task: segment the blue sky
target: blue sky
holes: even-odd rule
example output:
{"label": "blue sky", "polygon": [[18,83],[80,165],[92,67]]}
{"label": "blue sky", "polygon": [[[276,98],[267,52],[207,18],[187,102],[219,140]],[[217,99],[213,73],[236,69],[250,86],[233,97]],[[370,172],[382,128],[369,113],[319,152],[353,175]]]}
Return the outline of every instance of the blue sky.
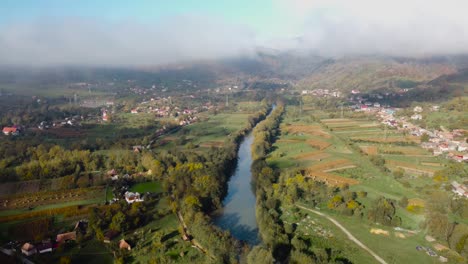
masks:
{"label": "blue sky", "polygon": [[286,14],[281,12],[272,0],[240,0],[234,1],[212,0],[139,0],[132,1],[128,0],[2,0],[0,7],[0,23],[9,23],[17,21],[33,20],[50,17],[60,18],[75,17],[91,18],[106,21],[132,20],[144,23],[156,23],[161,19],[168,17],[182,15],[216,16],[221,17],[231,23],[248,26],[260,34],[271,35],[277,33],[285,33],[283,25],[285,24]]}
{"label": "blue sky", "polygon": [[403,56],[423,56],[468,53],[468,17],[465,13],[468,8],[466,0],[312,0],[97,0],[0,0],[0,64],[160,64],[194,60],[208,60],[227,57],[244,56],[255,56],[257,48],[272,48],[278,50],[299,50],[332,57],[351,55],[376,54]]}

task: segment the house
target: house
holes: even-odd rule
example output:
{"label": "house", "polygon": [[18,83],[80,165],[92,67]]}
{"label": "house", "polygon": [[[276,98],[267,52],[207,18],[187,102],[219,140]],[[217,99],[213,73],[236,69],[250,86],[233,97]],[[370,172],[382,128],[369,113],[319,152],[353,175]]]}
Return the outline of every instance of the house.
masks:
{"label": "house", "polygon": [[61,243],[74,240],[75,242],[76,238],[76,231],[73,231],[71,232],[60,234],[57,235],[56,240],[57,243]]}
{"label": "house", "polygon": [[411,119],[414,120],[421,120],[422,118],[423,117],[419,114],[415,114],[411,116]]}
{"label": "house", "polygon": [[119,249],[125,249],[129,251],[131,251],[131,246],[123,239],[122,238],[119,242]]}
{"label": "house", "polygon": [[440,106],[436,105],[432,105],[434,106],[431,106],[431,111],[439,111],[440,110]]}
{"label": "house", "polygon": [[32,244],[30,243],[26,243],[21,247],[21,251],[24,255],[29,256],[33,255],[37,253],[36,247]]}
{"label": "house", "polygon": [[416,113],[421,113],[423,110],[421,106],[417,106],[415,107],[414,107],[413,111]]}
{"label": "house", "polygon": [[3,133],[6,135],[19,135],[19,129],[16,127],[4,127],[3,129]]}
{"label": "house", "polygon": [[457,150],[461,152],[468,150],[468,144],[464,143],[463,143],[459,145],[458,146]]}
{"label": "house", "polygon": [[439,150],[442,152],[447,152],[449,151],[449,147],[448,144],[444,143],[443,143],[439,145]]}
{"label": "house", "polygon": [[103,111],[102,118],[103,121],[107,122],[109,119],[108,114],[107,116],[107,111]]}
{"label": "house", "polygon": [[138,110],[136,109],[131,109],[131,113],[134,114],[138,114]]}
{"label": "house", "polygon": [[118,232],[114,230],[109,230],[104,234],[104,238],[103,242],[106,243],[110,243],[112,239],[119,235],[119,232]]}
{"label": "house", "polygon": [[374,103],[373,107],[374,106],[376,108],[380,108],[381,107],[380,103],[376,103],[378,102]]}
{"label": "house", "polygon": [[52,252],[53,248],[53,246],[51,242],[49,240],[48,242],[44,242],[38,245],[37,248],[37,252],[41,254],[49,252]]}
{"label": "house", "polygon": [[457,183],[459,182],[454,181],[451,183],[452,187],[452,192],[453,192],[458,195],[463,196],[467,198],[468,198],[468,188],[464,185]]}
{"label": "house", "polygon": [[141,145],[135,145],[137,146],[133,146],[133,152],[135,153],[139,153],[143,150],[143,146]]}
{"label": "house", "polygon": [[136,202],[140,202],[144,201],[144,200],[140,198],[140,194],[138,192],[132,193],[134,192],[127,192],[129,191],[125,192],[125,200],[130,204]]}

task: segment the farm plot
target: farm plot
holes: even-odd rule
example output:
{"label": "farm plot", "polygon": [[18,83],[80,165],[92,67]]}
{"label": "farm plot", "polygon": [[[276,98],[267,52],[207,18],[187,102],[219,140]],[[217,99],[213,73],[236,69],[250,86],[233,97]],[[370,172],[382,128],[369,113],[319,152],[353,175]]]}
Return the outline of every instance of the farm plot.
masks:
{"label": "farm plot", "polygon": [[216,147],[214,148],[219,148],[223,147],[225,143],[223,142],[225,141],[208,141],[204,142],[199,145],[200,147],[209,148]]}
{"label": "farm plot", "polygon": [[41,132],[42,134],[51,135],[58,138],[71,138],[82,137],[86,136],[86,132],[80,129],[74,128],[69,128],[63,127],[61,128],[53,128],[46,130],[40,131],[42,130],[36,130]]}
{"label": "farm plot", "polygon": [[387,158],[386,163],[390,167],[396,168],[400,168],[404,170],[408,173],[413,174],[420,176],[427,175],[432,177],[434,174],[438,169],[439,168],[421,166],[417,164],[395,160],[388,159]]}
{"label": "farm plot", "polygon": [[[208,120],[204,122],[199,122],[185,127],[171,136],[178,138],[185,137],[187,141],[186,143],[190,142],[203,148],[210,148],[219,146],[225,142],[226,138],[230,137],[232,133],[236,132],[243,128],[247,125],[249,114],[229,113],[223,113],[215,115],[207,115]],[[167,136],[162,139],[165,140]]]}
{"label": "farm plot", "polygon": [[317,136],[325,138],[331,138],[331,135],[327,132],[321,129],[321,127],[317,125],[309,125],[295,124],[293,125],[286,125],[285,128],[288,132],[288,133],[295,134],[299,134],[301,133],[310,135],[315,136]]}
{"label": "farm plot", "polygon": [[[73,181],[73,176],[65,176],[59,178],[40,180],[32,180],[28,181],[12,182],[0,184],[0,197],[10,196],[15,195],[15,196],[28,193],[34,193],[46,191],[53,191],[68,188]],[[96,181],[102,180],[100,175],[93,175],[93,180]]]}
{"label": "farm plot", "polygon": [[68,202],[104,198],[103,193],[104,187],[95,187],[91,188],[83,188],[70,190],[43,192],[42,193],[28,194],[16,196],[4,197],[0,199],[1,210],[7,210],[24,208],[55,204],[59,204]]}
{"label": "farm plot", "polygon": [[372,142],[375,143],[406,143],[410,142],[419,143],[420,139],[418,137],[408,136],[398,135],[394,135],[392,136],[385,137],[383,136],[379,137],[367,136],[357,136],[349,137],[354,141]]}
{"label": "farm plot", "polygon": [[426,150],[422,148],[414,146],[383,146],[378,149],[379,154],[398,154],[408,156],[431,156],[429,152]]}
{"label": "farm plot", "polygon": [[329,147],[332,144],[330,143],[325,141],[310,139],[306,141],[306,143],[313,147],[318,149],[322,151]]}
{"label": "farm plot", "polygon": [[330,157],[330,154],[323,152],[317,152],[313,153],[307,153],[298,155],[293,158],[300,160],[305,160],[320,161],[329,157]]}
{"label": "farm plot", "polygon": [[312,171],[308,171],[307,173],[306,171],[306,177],[308,177],[314,180],[315,181],[323,182],[328,185],[333,186],[343,186],[347,184],[348,185],[354,185],[359,184],[359,181],[354,179],[348,178],[343,177],[329,173],[323,172]]}
{"label": "farm plot", "polygon": [[359,146],[361,150],[365,153],[369,155],[374,155],[378,154],[378,148],[375,146]]}
{"label": "farm plot", "polygon": [[348,167],[346,166],[354,165],[351,161],[344,159],[337,159],[339,160],[328,161],[320,163],[317,164],[308,168],[308,170],[313,171],[322,171],[331,169],[335,169],[343,167]]}
{"label": "farm plot", "polygon": [[359,183],[359,181],[351,178],[348,178],[329,173],[335,171],[353,168],[357,167],[350,161],[343,159],[338,160],[330,161],[317,164],[308,168],[304,172],[306,176],[311,178],[316,181],[321,181],[328,185],[335,186],[342,186],[346,184],[350,185],[354,185]]}
{"label": "farm plot", "polygon": [[0,184],[0,195],[1,197],[15,194],[30,193],[34,193],[39,191],[40,189],[41,183],[40,185],[40,180],[32,180],[34,181],[13,182],[8,183]]}

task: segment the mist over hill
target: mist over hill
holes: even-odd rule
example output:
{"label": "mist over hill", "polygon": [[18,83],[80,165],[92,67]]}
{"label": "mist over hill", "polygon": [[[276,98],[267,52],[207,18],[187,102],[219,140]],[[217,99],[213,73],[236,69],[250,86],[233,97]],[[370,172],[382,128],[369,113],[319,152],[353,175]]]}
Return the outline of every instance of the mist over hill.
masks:
{"label": "mist over hill", "polygon": [[103,83],[133,81],[136,85],[144,87],[159,84],[169,85],[182,80],[191,80],[200,88],[212,88],[218,85],[231,84],[245,82],[272,81],[288,83],[297,89],[336,89],[345,92],[349,92],[353,89],[364,91],[401,89],[408,88],[441,86],[448,82],[467,82],[466,75],[468,64],[468,56],[440,56],[415,59],[415,58],[379,56],[350,56],[337,58],[323,57],[311,53],[289,52],[284,52],[268,49],[259,49],[255,56],[241,56],[228,59],[196,61],[189,63],[139,67],[19,67],[0,67],[0,85],[6,86],[29,87],[47,88],[47,85],[64,85],[68,83],[83,82]]}

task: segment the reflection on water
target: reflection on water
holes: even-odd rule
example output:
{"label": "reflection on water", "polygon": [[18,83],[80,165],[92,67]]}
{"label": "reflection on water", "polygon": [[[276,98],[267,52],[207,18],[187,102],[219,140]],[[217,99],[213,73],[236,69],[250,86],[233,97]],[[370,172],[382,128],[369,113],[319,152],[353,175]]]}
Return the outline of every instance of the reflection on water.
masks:
{"label": "reflection on water", "polygon": [[259,243],[258,232],[255,213],[255,205],[256,201],[251,184],[251,166],[252,162],[251,147],[253,140],[253,134],[248,134],[240,144],[238,155],[238,162],[236,170],[234,174],[231,178],[228,184],[228,193],[223,203],[223,208],[218,217],[214,219],[215,224],[222,228],[222,229],[229,230],[234,237],[238,239],[243,240],[253,245]]}

